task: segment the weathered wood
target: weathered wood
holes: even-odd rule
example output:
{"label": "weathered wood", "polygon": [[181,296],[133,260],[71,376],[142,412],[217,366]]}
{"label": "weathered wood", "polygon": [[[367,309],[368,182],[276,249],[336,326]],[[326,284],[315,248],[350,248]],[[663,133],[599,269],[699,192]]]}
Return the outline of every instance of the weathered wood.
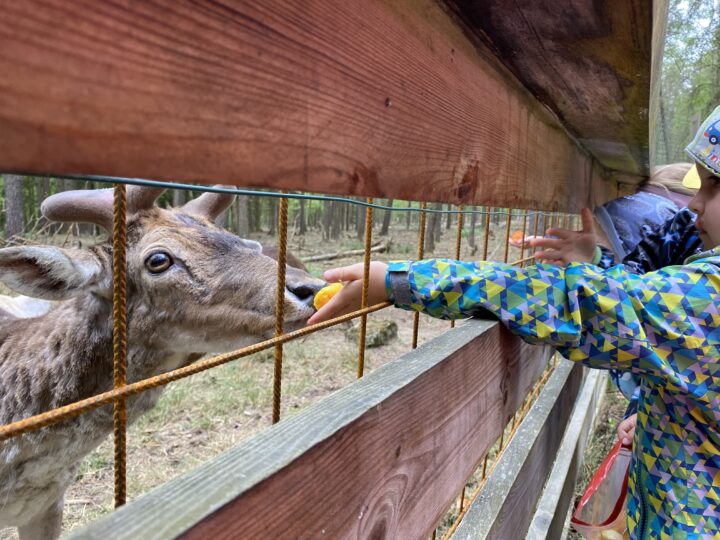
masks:
{"label": "weathered wood", "polygon": [[648,112],[651,82],[651,57],[653,26],[653,0],[577,0],[570,2],[559,0],[535,0],[531,2],[508,2],[504,0],[447,0],[450,6],[478,37],[490,45],[513,72],[541,101],[553,109],[580,141],[606,168],[635,175],[638,180],[647,173],[649,157],[648,150]]}
{"label": "weathered wood", "polygon": [[494,322],[474,320],[465,323],[282,422],[201,467],[157,489],[70,537],[75,538],[206,538],[421,538],[429,533],[509,419],[545,366],[551,350],[523,344]]}
{"label": "weathered wood", "polygon": [[501,456],[498,463],[468,510],[454,534],[452,540],[476,540],[484,538],[509,539],[524,538],[534,514],[536,505],[554,461],[583,378],[583,366],[562,360],[541,391],[538,398]]}
{"label": "weathered wood", "polygon": [[[28,0],[3,3],[0,17],[0,171],[92,174],[266,187],[403,199],[575,211],[584,204],[594,169],[585,151],[578,148],[554,114],[538,102],[488,51],[468,38],[443,6],[431,0],[330,0],[186,2],[167,0],[116,3],[87,0]],[[647,106],[647,92],[635,92],[632,76],[629,89],[645,101],[624,102],[629,117]],[[603,102],[585,104],[600,112],[591,118],[599,124],[607,124]],[[634,141],[608,136],[603,143],[624,148]],[[640,26],[639,47],[644,52],[645,19],[633,17]],[[616,47],[613,28],[607,28],[606,45]],[[611,121],[618,110],[614,107],[605,112]],[[647,2],[633,0],[635,8]],[[648,70],[640,66],[638,78]],[[594,81],[606,85],[616,81]]]}
{"label": "weathered wood", "polygon": [[543,540],[547,538],[561,538],[566,520],[567,511],[574,502],[576,480],[583,463],[583,458],[586,444],[590,436],[593,425],[603,398],[608,379],[606,371],[596,370],[589,370],[579,395],[559,449],[556,454],[556,459],[526,536],[526,540]]}

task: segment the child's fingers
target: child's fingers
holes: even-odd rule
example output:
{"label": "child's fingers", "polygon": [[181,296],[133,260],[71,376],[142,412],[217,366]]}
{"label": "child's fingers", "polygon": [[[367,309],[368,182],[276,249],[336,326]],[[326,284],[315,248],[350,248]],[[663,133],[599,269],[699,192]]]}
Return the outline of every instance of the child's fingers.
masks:
{"label": "child's fingers", "polygon": [[330,269],[324,272],[323,276],[326,281],[331,282],[336,282],[340,281],[344,282],[353,281],[358,279],[362,279],[364,266],[363,263],[359,263],[352,265]]}
{"label": "child's fingers", "polygon": [[588,233],[594,233],[594,222],[593,215],[591,210],[587,208],[582,208],[581,212],[582,232],[587,234]]}
{"label": "child's fingers", "polygon": [[359,308],[361,298],[362,286],[360,281],[353,281],[347,285],[328,301],[323,307],[310,317],[307,323],[309,325],[319,323],[350,312],[354,309]]}
{"label": "child's fingers", "polygon": [[557,250],[562,248],[566,246],[566,242],[564,240],[551,238],[539,238],[532,241],[531,245],[536,248]]}
{"label": "child's fingers", "polygon": [[577,232],[572,230],[556,228],[551,228],[546,231],[547,236],[553,236],[561,239],[566,240],[574,238],[577,234]]}

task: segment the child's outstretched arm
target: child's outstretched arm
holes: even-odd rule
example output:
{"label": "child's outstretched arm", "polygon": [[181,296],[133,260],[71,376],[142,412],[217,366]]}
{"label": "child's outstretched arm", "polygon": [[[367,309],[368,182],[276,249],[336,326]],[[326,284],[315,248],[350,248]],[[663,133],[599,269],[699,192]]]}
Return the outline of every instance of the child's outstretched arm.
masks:
{"label": "child's outstretched arm", "polygon": [[[521,268],[501,263],[459,261],[435,259],[415,262],[372,263],[369,288],[369,305],[388,298],[398,307],[425,313],[437,318],[456,319],[490,312],[514,333],[531,343],[544,343],[556,346],[568,359],[582,362],[592,367],[629,370],[661,379],[668,388],[690,388],[686,376],[677,369],[677,358],[689,364],[700,360],[708,343],[716,339],[717,332],[711,308],[720,294],[720,274],[716,260],[669,268],[640,276],[630,273],[621,265],[604,272],[593,265],[573,263],[564,268],[551,265],[539,265]],[[326,280],[341,279],[350,283],[308,322],[314,323],[357,308],[360,303],[362,268],[361,264],[326,272]]]}

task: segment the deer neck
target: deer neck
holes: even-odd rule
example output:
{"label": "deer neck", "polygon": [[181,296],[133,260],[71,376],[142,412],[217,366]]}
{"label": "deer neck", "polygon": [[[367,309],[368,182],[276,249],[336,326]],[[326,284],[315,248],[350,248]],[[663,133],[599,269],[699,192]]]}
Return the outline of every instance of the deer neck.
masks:
{"label": "deer neck", "polygon": [[[112,303],[107,299],[88,294],[62,302],[42,317],[30,319],[18,319],[2,325],[0,336],[0,388],[18,394],[17,407],[13,410],[0,408],[0,421],[8,422],[55,408],[110,390],[113,386]],[[132,302],[128,302],[129,331],[127,357],[127,382],[134,382],[187,364],[196,359],[199,355],[186,354],[173,354],[150,347],[139,335],[136,339],[132,321]],[[153,406],[160,394],[159,390],[130,399],[128,403],[130,420]]]}

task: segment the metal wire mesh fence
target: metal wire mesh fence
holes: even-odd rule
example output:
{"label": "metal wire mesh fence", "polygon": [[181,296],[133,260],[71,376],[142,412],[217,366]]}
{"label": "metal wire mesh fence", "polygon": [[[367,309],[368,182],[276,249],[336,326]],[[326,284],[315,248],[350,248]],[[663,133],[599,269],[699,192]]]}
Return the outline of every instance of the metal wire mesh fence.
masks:
{"label": "metal wire mesh fence", "polygon": [[[429,215],[456,217],[454,253],[448,255],[461,259],[464,249],[472,258],[482,243],[481,259],[494,258],[522,266],[534,260],[524,239],[532,229],[533,236],[539,234],[549,226],[569,226],[576,223],[576,218],[563,214],[522,210],[467,207],[441,210],[430,208],[423,202],[417,207],[410,204],[402,206],[377,204],[373,199],[353,200],[343,197],[244,190],[225,187],[203,187],[141,180],[82,176],[82,180],[114,183],[114,204],[112,241],[113,263],[113,389],[0,427],[0,442],[59,423],[109,404],[114,406],[115,505],[120,506],[126,501],[126,400],[130,397],[267,349],[274,350],[272,423],[281,421],[283,366],[283,345],[288,342],[354,319],[359,319],[359,332],[356,367],[357,377],[362,377],[365,371],[367,315],[390,306],[388,302],[368,306],[367,286],[372,250],[374,212],[378,210],[395,213],[419,213],[417,233],[417,258],[422,259],[426,254]],[[275,316],[275,332],[272,338],[229,353],[217,355],[159,375],[130,383],[126,381],[127,329],[126,315],[127,295],[125,269],[125,252],[127,244],[125,186],[129,184],[181,189],[199,189],[206,191],[278,199],[276,230],[278,247]],[[354,312],[322,323],[284,333],[284,298],[288,241],[288,201],[292,199],[304,201],[315,200],[350,205],[364,209],[363,250],[364,275],[361,308]],[[549,368],[514,416],[497,443],[486,456],[468,485],[480,487],[492,467],[491,456],[497,460],[550,373]],[[447,515],[443,520],[442,531],[449,535],[467,507],[468,498],[464,487],[450,513],[451,519],[449,527]],[[420,328],[419,314],[414,313],[412,325],[412,349],[417,347]],[[511,262],[511,239],[519,243],[519,258]],[[481,241],[474,238],[478,220],[483,236]],[[471,236],[473,246],[463,245],[463,239]],[[496,245],[490,246],[493,235]]]}

